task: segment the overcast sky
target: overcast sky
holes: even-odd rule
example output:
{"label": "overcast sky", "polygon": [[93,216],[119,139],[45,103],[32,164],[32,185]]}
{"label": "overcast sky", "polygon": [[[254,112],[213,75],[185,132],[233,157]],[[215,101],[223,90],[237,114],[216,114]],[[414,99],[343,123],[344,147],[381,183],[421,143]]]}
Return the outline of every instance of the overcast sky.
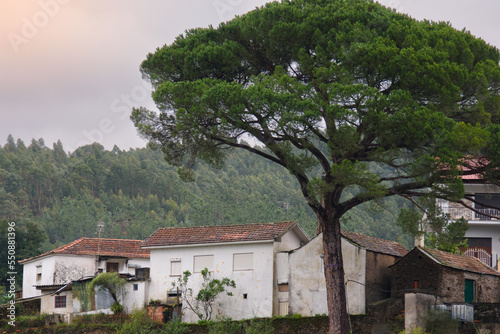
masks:
{"label": "overcast sky", "polygon": [[[4,145],[9,134],[21,139],[28,145],[32,138],[43,138],[49,147],[60,138],[66,151],[72,151],[78,147],[97,141],[110,150],[116,143],[121,149],[145,146],[145,141],[140,139],[129,117],[132,106],[154,107],[150,97],[151,89],[141,78],[139,66],[148,53],[165,44],[169,44],[186,29],[216,25],[264,4],[264,0],[26,0],[0,0],[0,145]],[[379,2],[418,19],[427,19],[437,21],[449,21],[457,30],[465,28],[492,45],[500,47],[500,0],[380,0]]]}

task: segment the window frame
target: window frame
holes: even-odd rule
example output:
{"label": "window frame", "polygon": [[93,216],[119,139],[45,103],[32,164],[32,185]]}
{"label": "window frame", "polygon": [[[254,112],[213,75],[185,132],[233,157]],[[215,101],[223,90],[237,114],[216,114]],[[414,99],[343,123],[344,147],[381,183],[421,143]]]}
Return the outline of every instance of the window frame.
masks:
{"label": "window frame", "polygon": [[56,295],[55,297],[55,301],[54,308],[66,308],[67,306],[67,300],[66,295]]}
{"label": "window frame", "polygon": [[[178,277],[182,276],[182,262],[180,258],[171,258],[170,261],[170,276],[173,277]],[[174,271],[173,265],[174,263],[177,264],[177,262],[179,267],[178,269],[178,273]]]}
{"label": "window frame", "polygon": [[[117,262],[106,262],[106,272],[110,273],[114,273],[115,272],[119,273],[119,263]],[[110,271],[110,268],[116,268],[116,271]]]}
{"label": "window frame", "polygon": [[[254,253],[252,252],[248,252],[246,253],[233,253],[233,271],[250,271],[254,270]],[[246,266],[238,266],[238,268],[236,268],[236,262],[237,264],[236,257],[239,256],[249,256],[247,255],[251,255],[251,266],[250,268]],[[248,259],[245,259],[245,261],[248,261]]]}
{"label": "window frame", "polygon": [[[202,269],[206,268],[211,272],[215,271],[214,270],[214,256],[213,254],[210,254],[206,255],[194,255],[193,258],[193,273],[201,273],[201,270],[204,270]],[[211,266],[203,265],[201,269],[200,268],[197,267],[196,262],[197,259],[201,259],[202,258],[211,258]]]}
{"label": "window frame", "polygon": [[42,265],[37,265],[36,268],[36,281],[38,282],[42,280]]}

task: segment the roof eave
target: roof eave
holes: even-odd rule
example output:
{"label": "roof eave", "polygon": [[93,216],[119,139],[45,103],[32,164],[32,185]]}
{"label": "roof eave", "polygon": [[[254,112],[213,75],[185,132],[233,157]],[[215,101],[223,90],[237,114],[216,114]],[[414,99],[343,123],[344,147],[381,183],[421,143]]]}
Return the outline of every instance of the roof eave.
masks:
{"label": "roof eave", "polygon": [[211,243],[191,244],[166,245],[141,246],[141,249],[148,249],[152,250],[157,249],[178,248],[195,247],[218,246],[226,245],[231,244],[231,245],[240,244],[248,244],[267,243],[271,243],[275,241],[276,239],[274,238],[272,239],[257,240],[241,241],[235,241]]}

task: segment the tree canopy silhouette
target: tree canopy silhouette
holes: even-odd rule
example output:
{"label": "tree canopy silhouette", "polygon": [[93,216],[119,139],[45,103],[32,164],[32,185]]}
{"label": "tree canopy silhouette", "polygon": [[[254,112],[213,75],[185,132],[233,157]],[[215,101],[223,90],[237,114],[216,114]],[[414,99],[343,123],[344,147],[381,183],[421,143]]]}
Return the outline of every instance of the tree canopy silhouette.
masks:
{"label": "tree canopy silhouette", "polygon": [[[170,163],[179,165],[182,176],[191,177],[190,169],[198,158],[220,167],[229,148],[243,149],[281,165],[294,175],[307,202],[317,215],[319,230],[323,233],[324,259],[331,333],[348,333],[340,228],[340,218],[353,208],[365,202],[393,195],[408,197],[424,194],[452,200],[459,200],[464,194],[460,173],[482,173],[493,180],[498,180],[500,80],[499,51],[467,32],[454,30],[449,24],[415,20],[368,0],[294,0],[273,2],[219,26],[189,30],[170,45],[166,45],[149,54],[141,66],[142,73],[154,86],[153,94],[159,113],[142,108],[134,109],[131,117],[140,133],[150,140],[151,145],[162,149]],[[482,156],[484,164],[471,164],[463,157]],[[378,173],[373,164],[391,168],[391,175]],[[261,143],[261,148],[242,142],[247,136]]]}

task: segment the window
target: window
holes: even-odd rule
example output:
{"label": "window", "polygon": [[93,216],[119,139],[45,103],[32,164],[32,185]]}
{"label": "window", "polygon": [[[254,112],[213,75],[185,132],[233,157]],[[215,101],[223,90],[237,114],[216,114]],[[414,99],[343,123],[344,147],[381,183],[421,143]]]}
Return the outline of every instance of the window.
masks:
{"label": "window", "polygon": [[475,218],[481,220],[491,220],[491,216],[498,216],[500,212],[497,208],[500,207],[500,194],[486,194],[476,193],[475,198],[478,203],[475,203],[475,208],[481,212],[485,214],[475,213]]}
{"label": "window", "polygon": [[133,291],[138,291],[138,285],[139,284],[135,283],[133,285]]}
{"label": "window", "polygon": [[181,276],[182,273],[181,268],[181,260],[176,258],[175,259],[171,259],[170,264],[171,264],[171,268],[170,275],[173,276]]}
{"label": "window", "polygon": [[118,263],[108,262],[106,265],[106,271],[110,273],[118,272]]}
{"label": "window", "polygon": [[253,253],[241,253],[239,254],[233,254],[233,269],[234,271],[247,270],[253,270]]}
{"label": "window", "polygon": [[36,281],[41,281],[42,277],[42,266],[40,265],[38,266],[36,266]]}
{"label": "window", "polygon": [[202,255],[200,256],[194,256],[194,266],[193,271],[196,272],[201,272],[204,268],[208,268],[209,272],[214,270],[214,256],[212,255]]}
{"label": "window", "polygon": [[55,296],[55,308],[65,308],[66,306],[66,296]]}
{"label": "window", "polygon": [[413,289],[419,289],[419,280],[414,280],[413,285]]}

